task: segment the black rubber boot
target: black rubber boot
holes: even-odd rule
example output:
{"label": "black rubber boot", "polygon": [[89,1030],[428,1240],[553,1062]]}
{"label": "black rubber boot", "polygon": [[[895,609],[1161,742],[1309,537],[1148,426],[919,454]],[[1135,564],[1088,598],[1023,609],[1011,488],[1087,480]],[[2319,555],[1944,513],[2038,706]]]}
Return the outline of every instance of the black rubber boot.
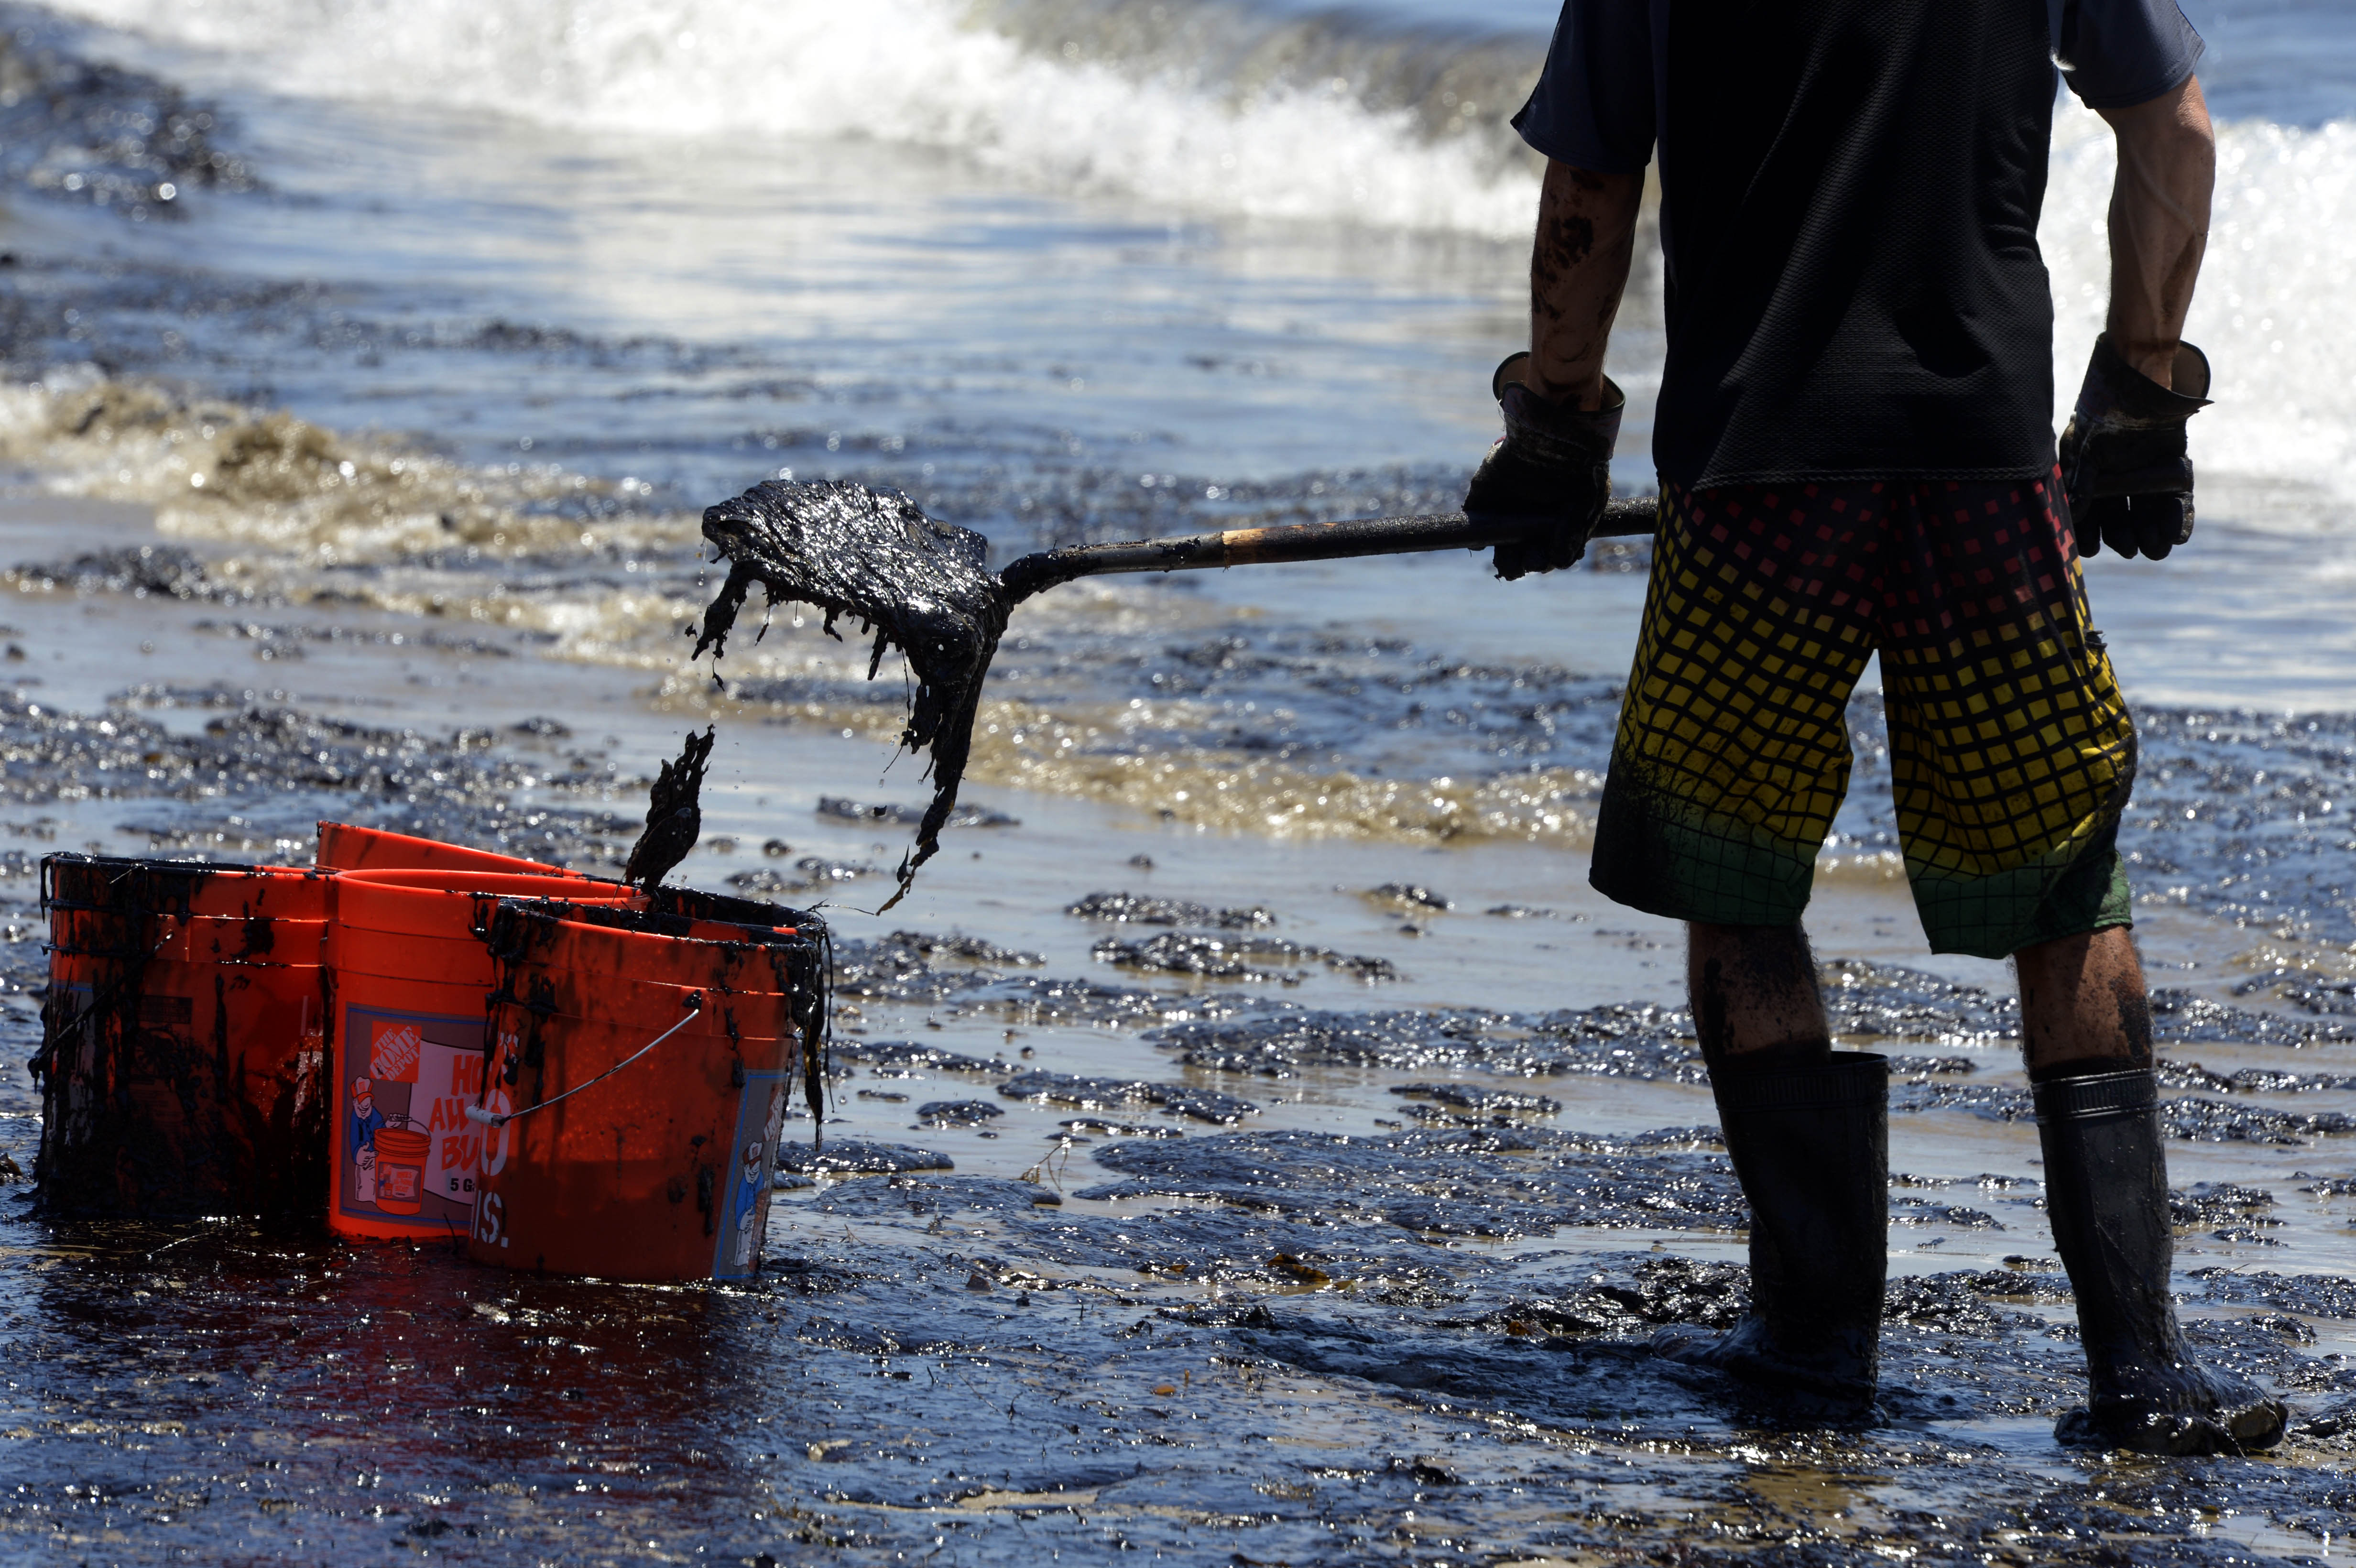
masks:
{"label": "black rubber boot", "polygon": [[1721,1335],[1685,1327],[1663,1329],[1652,1341],[1656,1353],[1680,1361],[1711,1367],[1744,1380],[1847,1405],[1869,1404],[1874,1396],[1887,1262],[1888,1189],[1888,1061],[1879,1055],[1833,1051],[1824,1066],[1711,1072],[1725,1142],[1752,1212],[1751,1229],[1751,1307],[1742,1322]]}
{"label": "black rubber boot", "polygon": [[2035,1103],[2045,1162],[2049,1219],[2075,1296],[2090,1384],[2090,1403],[2062,1415],[2054,1432],[2062,1444],[2117,1446],[2162,1456],[2231,1453],[2268,1449],[2282,1439],[2286,1407],[2245,1380],[2198,1365],[2182,1337],[2169,1291],[2173,1241],[2155,1075],[2147,1069],[2059,1079],[2035,1087]]}

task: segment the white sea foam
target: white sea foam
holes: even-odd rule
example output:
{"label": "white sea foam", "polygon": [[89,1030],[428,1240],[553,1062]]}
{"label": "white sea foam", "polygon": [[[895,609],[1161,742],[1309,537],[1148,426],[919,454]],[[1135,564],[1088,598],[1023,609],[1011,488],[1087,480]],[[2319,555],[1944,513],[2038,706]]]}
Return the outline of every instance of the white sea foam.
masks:
{"label": "white sea foam", "polygon": [[1126,191],[1188,211],[1510,235],[1527,229],[1536,189],[1534,159],[1500,155],[1495,139],[1467,133],[1428,138],[1408,111],[1368,112],[1347,80],[1234,88],[1029,52],[1001,33],[971,25],[950,0],[67,0],[59,9],[169,41],[211,48],[246,63],[254,80],[279,90],[502,111],[561,124],[669,135],[862,136],[954,150],[1023,180],[1065,191]]}
{"label": "white sea foam", "polygon": [[[59,8],[175,43],[209,48],[275,90],[516,112],[551,123],[656,135],[779,139],[854,135],[948,149],[1032,186],[1070,193],[1120,192],[1185,212],[1457,231],[1509,239],[1527,231],[1535,204],[1535,170],[1480,133],[1433,134],[1413,111],[1368,109],[1356,84],[1343,79],[1254,86],[1043,53],[974,21],[956,0],[60,0]],[[2217,367],[2216,406],[2196,423],[2196,455],[2207,468],[2298,480],[2356,497],[2356,318],[2340,277],[2356,247],[2356,121],[2299,130],[2254,121],[2222,125],[2216,224],[2190,331]],[[2109,134],[2095,116],[2066,101],[2059,115],[2043,241],[2057,297],[2057,419],[2066,415],[2107,294],[2106,199],[2113,162]]]}

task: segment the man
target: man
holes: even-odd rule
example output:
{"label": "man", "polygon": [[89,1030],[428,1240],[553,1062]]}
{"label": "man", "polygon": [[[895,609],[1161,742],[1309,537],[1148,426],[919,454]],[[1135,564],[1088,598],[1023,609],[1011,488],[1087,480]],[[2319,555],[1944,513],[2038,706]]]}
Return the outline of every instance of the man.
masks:
{"label": "man", "polygon": [[[2171,0],[1567,0],[1539,87],[1514,123],[1548,160],[1534,251],[1532,345],[1497,377],[1506,433],[1472,482],[1468,513],[1531,519],[1532,538],[1496,552],[1505,578],[1571,565],[1602,507],[1623,397],[1602,372],[1605,344],[1629,269],[1645,165],[1658,143],[1668,343],[1653,440],[1663,504],[1647,603],[1599,820],[1591,881],[1617,901],[1688,922],[1692,1009],[1730,1155],[1751,1207],[1752,1309],[1730,1334],[1665,1333],[1656,1349],[1749,1381],[1851,1401],[1872,1397],[1886,1264],[1887,1064],[1880,1057],[1833,1051],[1801,918],[1816,855],[1849,779],[1844,706],[1869,656],[1879,652],[1905,867],[1933,949],[2015,959],[2055,1239],[2076,1295],[2092,1398],[2056,1427],[2061,1438],[2184,1454],[2266,1447],[2282,1435],[2283,1405],[2191,1359],[2169,1303],[2171,1238],[2147,1004],[2115,834],[2136,771],[2136,735],[2086,604],[2077,557],[2103,547],[2161,559],[2192,532],[2186,422],[2209,390],[2206,359],[2179,339],[2205,240],[2215,148],[2194,68],[2201,45]],[[2051,296],[2035,237],[2047,170],[2055,62],[2117,135],[2109,318],[2058,453],[2051,432]]]}
{"label": "man", "polygon": [[386,1118],[374,1105],[371,1079],[356,1076],[351,1082],[351,1124],[348,1144],[348,1157],[354,1164],[354,1181],[350,1191],[354,1201],[374,1206],[378,1194],[375,1178],[375,1134],[388,1125]]}

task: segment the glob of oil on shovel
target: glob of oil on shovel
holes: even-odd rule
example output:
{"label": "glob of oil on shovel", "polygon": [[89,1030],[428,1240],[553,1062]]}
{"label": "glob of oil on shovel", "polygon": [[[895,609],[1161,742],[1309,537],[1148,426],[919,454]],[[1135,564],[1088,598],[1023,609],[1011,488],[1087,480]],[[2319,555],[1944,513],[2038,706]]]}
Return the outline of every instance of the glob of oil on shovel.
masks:
{"label": "glob of oil on shovel", "polygon": [[873,635],[870,678],[890,646],[902,648],[917,680],[902,741],[911,752],[929,751],[934,795],[897,873],[899,885],[885,910],[904,896],[916,869],[938,851],[938,834],[954,809],[969,753],[982,684],[1006,625],[1010,608],[1004,589],[986,566],[987,540],[970,530],[928,517],[905,496],[846,482],[807,484],[769,481],[705,511],[702,532],[731,566],[727,581],[705,613],[693,653],[721,652],[753,585],[762,586],[768,604],[802,602],[822,611],[828,635],[848,615]]}

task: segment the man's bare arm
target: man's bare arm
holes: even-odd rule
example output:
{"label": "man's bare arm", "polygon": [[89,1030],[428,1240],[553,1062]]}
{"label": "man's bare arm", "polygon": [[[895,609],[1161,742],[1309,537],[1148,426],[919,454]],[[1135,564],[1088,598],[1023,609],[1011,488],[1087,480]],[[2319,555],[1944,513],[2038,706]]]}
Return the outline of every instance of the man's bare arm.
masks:
{"label": "man's bare arm", "polygon": [[2215,174],[2215,137],[2197,78],[2188,78],[2180,88],[2132,109],[2100,111],[2115,133],[2119,163],[2108,217],[2112,265],[2107,334],[2115,350],[2129,365],[2161,386],[2169,388],[2180,336],[2205,248]]}
{"label": "man's bare arm", "polygon": [[1532,366],[1525,379],[1531,390],[1553,401],[1592,411],[1602,405],[1604,349],[1629,274],[1644,176],[1600,174],[1550,160],[1544,177],[1532,264]]}

